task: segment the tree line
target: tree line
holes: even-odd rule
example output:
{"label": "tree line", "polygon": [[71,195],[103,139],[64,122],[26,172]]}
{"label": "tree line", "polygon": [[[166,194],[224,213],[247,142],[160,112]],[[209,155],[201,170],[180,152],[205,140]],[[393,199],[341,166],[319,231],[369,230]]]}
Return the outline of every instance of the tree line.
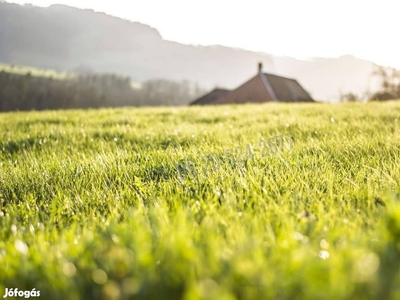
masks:
{"label": "tree line", "polygon": [[374,101],[382,101],[396,99],[400,99],[400,71],[396,69],[392,68],[378,67],[373,75],[378,77],[381,85],[379,90],[373,93],[367,90],[362,95],[358,95],[354,93],[349,93],[341,94],[340,97],[341,102]]}
{"label": "tree line", "polygon": [[168,80],[158,79],[145,81],[140,88],[133,88],[129,77],[118,76],[113,74],[96,74],[80,75],[73,79],[68,79],[62,80],[51,78],[33,76],[29,73],[25,75],[16,74],[0,71],[0,112],[19,110],[22,111],[34,110],[65,109],[77,109],[111,107],[132,106],[181,105],[187,105],[191,100],[206,92],[196,84],[186,81],[177,82]]}

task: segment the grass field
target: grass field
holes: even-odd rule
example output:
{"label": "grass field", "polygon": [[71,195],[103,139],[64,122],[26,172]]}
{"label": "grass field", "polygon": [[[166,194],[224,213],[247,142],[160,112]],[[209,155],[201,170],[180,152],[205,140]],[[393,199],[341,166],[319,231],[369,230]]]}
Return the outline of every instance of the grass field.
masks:
{"label": "grass field", "polygon": [[[278,104],[189,108],[157,108],[0,114],[0,289],[39,290],[43,299],[400,299],[400,102],[329,105],[321,104]],[[293,149],[274,156],[230,163],[222,159],[225,149],[258,144],[259,140],[288,133],[293,135]],[[199,158],[212,153],[221,157],[221,169],[203,175]],[[200,171],[181,182],[175,164],[191,158]]]}
{"label": "grass field", "polygon": [[[4,71],[4,72],[21,75],[26,75],[30,73],[32,76],[49,78],[50,76],[54,79],[61,80],[68,80],[77,78],[77,74],[69,72],[62,72],[50,69],[42,69],[28,66],[14,65],[2,63],[0,61],[0,72]],[[131,82],[131,87],[134,89],[142,89],[142,83],[138,82]]]}
{"label": "grass field", "polygon": [[32,67],[16,65],[12,65],[8,64],[0,63],[0,72],[4,71],[4,72],[22,75],[25,75],[29,73],[33,76],[42,77],[51,77],[55,79],[62,80],[71,79],[75,78],[76,75],[72,73],[65,72],[61,72],[49,69],[41,69]]}

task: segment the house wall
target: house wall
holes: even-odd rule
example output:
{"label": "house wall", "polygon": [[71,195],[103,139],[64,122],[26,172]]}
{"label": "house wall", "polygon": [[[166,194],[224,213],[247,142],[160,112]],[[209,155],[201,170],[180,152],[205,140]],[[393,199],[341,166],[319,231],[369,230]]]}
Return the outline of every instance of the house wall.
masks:
{"label": "house wall", "polygon": [[235,90],[228,94],[216,100],[213,104],[225,104],[242,103],[246,103],[250,102],[255,103],[261,103],[270,101],[274,101],[272,97],[265,86],[260,75],[257,75],[241,86]]}

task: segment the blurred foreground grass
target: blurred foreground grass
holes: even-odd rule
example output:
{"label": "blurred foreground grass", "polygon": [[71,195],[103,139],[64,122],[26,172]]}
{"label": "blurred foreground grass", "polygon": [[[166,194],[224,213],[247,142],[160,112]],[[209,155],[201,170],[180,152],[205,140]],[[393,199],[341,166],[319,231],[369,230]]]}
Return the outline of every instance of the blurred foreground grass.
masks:
{"label": "blurred foreground grass", "polygon": [[[331,105],[313,104],[276,104],[214,107],[157,108],[0,114],[0,289],[39,290],[43,299],[399,299],[400,292],[400,102]],[[245,161],[241,167],[223,162],[219,171],[188,177],[183,183],[178,176],[175,163],[188,158],[200,164],[200,156],[212,153],[222,156],[225,149],[258,144],[259,140],[291,132],[294,137],[294,150],[276,156]]]}

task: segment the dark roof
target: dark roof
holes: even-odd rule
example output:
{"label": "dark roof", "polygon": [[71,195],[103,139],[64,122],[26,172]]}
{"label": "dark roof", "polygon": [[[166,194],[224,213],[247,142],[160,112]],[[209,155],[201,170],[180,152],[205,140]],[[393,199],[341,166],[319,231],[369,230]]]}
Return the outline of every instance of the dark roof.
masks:
{"label": "dark roof", "polygon": [[308,93],[296,80],[271,74],[259,72],[256,76],[251,79],[232,91],[221,89],[216,89],[191,103],[191,105],[210,105],[241,103],[261,103],[274,101],[281,102],[315,102]]}
{"label": "dark roof", "polygon": [[214,90],[207,94],[199,98],[191,103],[190,105],[205,105],[210,104],[216,100],[217,99],[231,92],[230,90],[222,89],[214,89]]}
{"label": "dark roof", "polygon": [[294,79],[287,78],[271,74],[265,73],[263,75],[266,77],[267,81],[271,87],[276,97],[275,100],[282,101],[296,102],[298,101],[302,102],[303,101],[312,102],[314,101],[304,88]]}

